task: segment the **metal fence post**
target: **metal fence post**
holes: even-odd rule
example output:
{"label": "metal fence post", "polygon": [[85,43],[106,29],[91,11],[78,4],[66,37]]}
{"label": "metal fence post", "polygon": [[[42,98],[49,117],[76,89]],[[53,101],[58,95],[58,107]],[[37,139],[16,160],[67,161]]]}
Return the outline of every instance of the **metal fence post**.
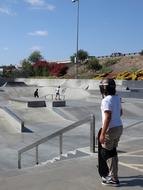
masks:
{"label": "metal fence post", "polygon": [[93,153],[95,153],[95,117],[92,113],[90,121],[90,151]]}
{"label": "metal fence post", "polygon": [[18,169],[21,169],[21,153],[18,152]]}
{"label": "metal fence post", "polygon": [[60,157],[62,155],[63,151],[63,134],[60,134],[59,137],[59,151]]}
{"label": "metal fence post", "polygon": [[36,148],[36,163],[38,166],[39,162],[38,149],[38,145],[34,148]]}

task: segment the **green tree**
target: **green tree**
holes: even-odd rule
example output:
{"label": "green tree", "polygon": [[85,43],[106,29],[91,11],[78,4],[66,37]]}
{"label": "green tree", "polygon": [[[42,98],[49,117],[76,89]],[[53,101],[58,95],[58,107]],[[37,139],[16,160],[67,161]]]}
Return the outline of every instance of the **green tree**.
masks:
{"label": "green tree", "polygon": [[76,53],[70,57],[72,63],[73,62],[74,63],[76,59],[75,60],[76,56],[77,55],[78,59],[79,62],[82,63],[86,60],[87,60],[88,56],[89,56],[87,51],[85,51],[81,49],[77,52],[77,54]]}
{"label": "green tree", "polygon": [[142,52],[139,52],[140,55],[143,55],[143,50],[140,51]]}
{"label": "green tree", "polygon": [[100,65],[98,59],[94,57],[92,58],[90,58],[87,63],[86,65],[87,69],[91,70],[96,71],[100,70],[102,67],[102,65]]}
{"label": "green tree", "polygon": [[31,64],[28,60],[24,59],[25,60],[21,60],[23,61],[21,62],[23,74],[28,77],[29,75],[30,77],[33,73],[33,69]]}
{"label": "green tree", "polygon": [[48,67],[43,67],[42,71],[42,75],[45,76],[49,76],[49,71]]}
{"label": "green tree", "polygon": [[89,56],[87,51],[85,51],[81,49],[81,50],[78,51],[77,55],[78,59],[80,62],[84,62],[88,57]]}
{"label": "green tree", "polygon": [[35,62],[39,61],[43,59],[43,56],[42,56],[40,51],[34,51],[34,53],[33,51],[29,57],[28,56],[28,61],[30,61],[32,63],[37,63]]}
{"label": "green tree", "polygon": [[40,76],[40,69],[38,67],[35,67],[33,68],[34,76]]}
{"label": "green tree", "polygon": [[75,59],[76,55],[75,53],[74,55],[70,56],[71,63],[75,63]]}

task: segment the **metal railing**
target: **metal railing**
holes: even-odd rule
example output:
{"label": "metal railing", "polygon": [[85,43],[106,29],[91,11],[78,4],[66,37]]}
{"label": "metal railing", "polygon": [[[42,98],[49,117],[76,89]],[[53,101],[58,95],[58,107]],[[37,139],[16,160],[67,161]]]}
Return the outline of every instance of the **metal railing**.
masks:
{"label": "metal railing", "polygon": [[[54,100],[54,96],[56,95],[53,94],[48,94],[44,96],[43,97],[47,99],[49,96],[50,96],[52,100]],[[62,98],[62,100],[65,100],[65,95],[60,94],[60,98]]]}
{"label": "metal railing", "polygon": [[63,134],[81,125],[85,123],[90,122],[90,151],[94,153],[95,151],[95,116],[92,114],[87,117],[68,126],[46,137],[42,138],[42,139],[35,142],[30,145],[27,146],[23,148],[18,151],[18,168],[21,169],[21,157],[22,153],[23,153],[31,149],[35,148],[35,162],[38,166],[39,162],[39,154],[38,149],[39,145],[48,141],[58,136],[59,138],[59,155],[61,156],[63,152]]}
{"label": "metal railing", "polygon": [[52,101],[54,99],[53,96],[55,95],[51,94],[47,94],[43,97],[48,98],[50,95],[51,97]]}

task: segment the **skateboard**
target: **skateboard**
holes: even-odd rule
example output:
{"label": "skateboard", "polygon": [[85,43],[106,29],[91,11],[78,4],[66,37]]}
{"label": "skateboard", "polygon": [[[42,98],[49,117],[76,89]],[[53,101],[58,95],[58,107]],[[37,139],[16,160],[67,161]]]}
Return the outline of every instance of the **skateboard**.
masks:
{"label": "skateboard", "polygon": [[108,176],[109,171],[105,158],[104,160],[101,154],[102,147],[100,142],[99,139],[101,132],[102,128],[101,128],[98,133],[98,170],[99,174],[101,177],[105,177]]}

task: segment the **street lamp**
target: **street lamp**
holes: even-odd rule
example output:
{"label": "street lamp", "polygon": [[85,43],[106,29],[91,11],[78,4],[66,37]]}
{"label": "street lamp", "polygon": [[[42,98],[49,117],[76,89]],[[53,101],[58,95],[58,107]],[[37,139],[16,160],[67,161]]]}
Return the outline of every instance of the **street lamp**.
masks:
{"label": "street lamp", "polygon": [[79,1],[81,0],[72,0],[73,3],[77,2],[77,31],[76,44],[76,71],[75,78],[78,79],[78,49],[79,35]]}

